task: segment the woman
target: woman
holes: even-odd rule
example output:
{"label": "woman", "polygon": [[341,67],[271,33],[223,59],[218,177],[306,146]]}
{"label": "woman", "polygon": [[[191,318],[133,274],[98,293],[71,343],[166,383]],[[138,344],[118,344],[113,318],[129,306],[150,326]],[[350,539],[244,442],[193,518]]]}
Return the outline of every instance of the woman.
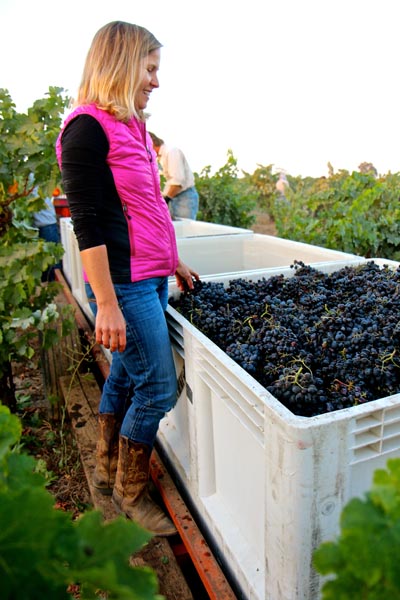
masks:
{"label": "woman", "polygon": [[[104,493],[112,493],[112,500],[117,509],[156,535],[176,534],[175,526],[148,494],[149,459],[161,418],[175,405],[177,392],[175,369],[165,316],[168,299],[168,276],[175,274],[179,289],[193,288],[193,278],[200,277],[179,260],[174,230],[167,206],[161,194],[156,157],[146,128],[144,111],[153,90],[159,87],[158,76],[161,43],[144,27],[117,21],[105,25],[95,35],[87,57],[75,107],[65,121],[57,143],[57,154],[85,272],[95,295],[97,306],[95,340],[113,352],[110,374],[105,383],[99,409],[100,434],[97,449],[94,485]],[[127,376],[134,389],[125,413]]]}

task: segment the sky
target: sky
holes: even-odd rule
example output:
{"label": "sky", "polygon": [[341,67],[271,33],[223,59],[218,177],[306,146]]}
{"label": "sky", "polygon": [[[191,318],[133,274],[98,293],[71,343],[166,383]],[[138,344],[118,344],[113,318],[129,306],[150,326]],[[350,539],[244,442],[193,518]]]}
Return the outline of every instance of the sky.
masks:
{"label": "sky", "polygon": [[193,170],[199,173],[208,165],[213,173],[226,164],[229,149],[238,161],[239,171],[251,173],[259,166],[270,165],[293,176],[318,177],[328,174],[328,162],[336,170],[355,170],[361,162],[372,162],[379,173],[400,172],[400,85],[400,37],[398,33],[399,0],[141,0],[114,0],[106,3],[99,0],[0,0],[0,87],[7,89],[19,112],[24,112],[36,100],[44,97],[50,86],[60,86],[73,98],[79,83],[85,58],[95,32],[109,21],[124,20],[145,26],[162,42],[159,89],[154,91],[148,105],[148,128],[172,146],[178,146],[184,151]]}

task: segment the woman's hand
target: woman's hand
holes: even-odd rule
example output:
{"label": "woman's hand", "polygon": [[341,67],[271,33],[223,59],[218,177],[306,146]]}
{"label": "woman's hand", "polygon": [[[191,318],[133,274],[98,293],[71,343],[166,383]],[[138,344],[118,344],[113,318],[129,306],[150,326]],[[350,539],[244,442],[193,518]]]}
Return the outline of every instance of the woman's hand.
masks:
{"label": "woman's hand", "polygon": [[83,266],[90,283],[97,302],[97,311],[95,325],[95,330],[96,342],[113,351],[124,352],[126,345],[126,323],[118,303],[113,284],[111,278],[106,247],[103,245],[91,248],[81,251],[81,255]]}
{"label": "woman's hand", "polygon": [[184,263],[179,259],[178,267],[175,273],[176,282],[179,289],[183,292],[194,288],[193,282],[193,278],[197,280],[200,280],[199,274],[190,268]]}
{"label": "woman's hand", "polygon": [[96,317],[96,324],[95,328],[96,334],[96,342],[111,350],[111,352],[117,351],[122,352],[125,350],[126,344],[126,324],[123,316],[118,304],[110,304],[111,305],[98,306],[98,311]]}

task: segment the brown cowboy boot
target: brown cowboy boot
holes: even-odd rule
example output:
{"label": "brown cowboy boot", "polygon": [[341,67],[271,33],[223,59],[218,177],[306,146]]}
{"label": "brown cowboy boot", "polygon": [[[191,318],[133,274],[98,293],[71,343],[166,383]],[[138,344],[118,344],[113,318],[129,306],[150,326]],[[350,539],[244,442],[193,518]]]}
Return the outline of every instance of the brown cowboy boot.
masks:
{"label": "brown cowboy boot", "polygon": [[115,477],[117,469],[118,455],[118,443],[120,424],[117,420],[114,414],[108,414],[104,413],[98,415],[99,431],[99,437],[96,448],[96,465],[92,481],[93,485],[98,491],[104,495],[111,495],[115,481]]}
{"label": "brown cowboy boot", "polygon": [[149,472],[150,448],[145,444],[133,442],[124,436],[119,437],[119,453],[117,473],[113,492],[112,501],[117,510],[155,535],[162,536],[175,535],[177,531],[171,520],[165,514],[159,506],[150,498],[148,490]]}

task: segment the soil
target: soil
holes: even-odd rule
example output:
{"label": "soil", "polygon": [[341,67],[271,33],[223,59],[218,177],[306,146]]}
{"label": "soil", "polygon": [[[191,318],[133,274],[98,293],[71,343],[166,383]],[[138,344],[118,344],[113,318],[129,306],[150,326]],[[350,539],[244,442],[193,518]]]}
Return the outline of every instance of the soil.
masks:
{"label": "soil", "polygon": [[268,214],[259,211],[255,211],[254,215],[256,218],[255,223],[250,228],[256,233],[260,233],[262,234],[276,236],[276,229],[274,221],[270,218]]}
{"label": "soil", "polygon": [[53,410],[46,397],[44,374],[41,367],[39,343],[33,359],[25,363],[17,363],[13,364],[14,383],[16,388],[17,404],[17,414],[21,420],[23,429],[22,440],[24,450],[33,456],[39,461],[44,461],[48,473],[47,477],[49,482],[47,488],[55,497],[56,507],[70,512],[75,519],[91,505],[89,489],[81,462],[78,448],[71,430],[64,426],[65,415],[61,414],[59,419],[58,411]]}

